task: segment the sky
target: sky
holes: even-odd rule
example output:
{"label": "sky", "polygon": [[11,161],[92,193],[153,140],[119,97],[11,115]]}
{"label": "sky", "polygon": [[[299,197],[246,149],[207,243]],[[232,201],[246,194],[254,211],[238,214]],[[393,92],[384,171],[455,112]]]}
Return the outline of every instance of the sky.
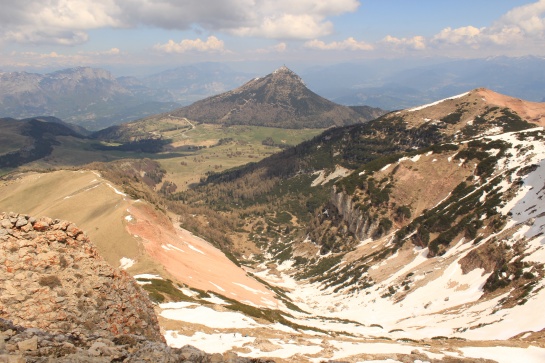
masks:
{"label": "sky", "polygon": [[51,70],[77,66],[88,66],[115,69],[119,72],[135,72],[139,69],[163,69],[205,61],[225,61],[243,64],[264,62],[321,64],[356,61],[362,59],[403,58],[482,58],[492,56],[545,56],[545,0],[465,0],[449,1],[425,0],[136,0],[0,0],[0,71],[24,70],[28,71]]}

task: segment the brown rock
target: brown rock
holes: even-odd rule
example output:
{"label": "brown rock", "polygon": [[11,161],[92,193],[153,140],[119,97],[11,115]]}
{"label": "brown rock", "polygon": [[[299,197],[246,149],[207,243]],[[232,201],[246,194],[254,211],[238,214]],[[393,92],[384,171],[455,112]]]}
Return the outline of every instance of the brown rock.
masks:
{"label": "brown rock", "polygon": [[5,219],[1,221],[1,226],[4,228],[9,229],[7,228],[12,228],[13,226],[13,225],[10,220]]}
{"label": "brown rock", "polygon": [[[47,330],[54,333],[71,332],[80,332],[84,334],[111,338],[117,334],[135,334],[154,341],[163,342],[156,315],[147,295],[127,273],[113,268],[100,256],[92,243],[77,226],[69,222],[48,220],[44,218],[35,221],[30,217],[13,217],[22,224],[22,219],[28,222],[22,227],[33,227],[28,221],[33,220],[34,231],[22,234],[19,229],[7,229],[6,242],[0,243],[0,301],[3,305],[0,311],[0,318],[7,318],[20,325]],[[24,341],[19,349],[27,349],[31,343]],[[108,350],[107,355],[116,353]]]}
{"label": "brown rock", "polygon": [[222,355],[218,353],[215,353],[210,356],[209,361],[211,363],[220,363],[224,362],[223,356]]}
{"label": "brown rock", "polygon": [[3,363],[25,363],[26,361],[23,356],[17,355],[10,355],[0,354],[0,362]]}
{"label": "brown rock", "polygon": [[45,231],[49,229],[49,225],[46,221],[40,220],[40,221],[35,222],[33,226],[34,230],[41,232]]}
{"label": "brown rock", "polygon": [[19,228],[28,224],[28,220],[27,219],[23,217],[24,218],[18,218],[15,224],[16,227]]}
{"label": "brown rock", "polygon": [[35,336],[31,338],[17,343],[18,349],[21,351],[34,351],[38,349],[38,340],[36,336]]}

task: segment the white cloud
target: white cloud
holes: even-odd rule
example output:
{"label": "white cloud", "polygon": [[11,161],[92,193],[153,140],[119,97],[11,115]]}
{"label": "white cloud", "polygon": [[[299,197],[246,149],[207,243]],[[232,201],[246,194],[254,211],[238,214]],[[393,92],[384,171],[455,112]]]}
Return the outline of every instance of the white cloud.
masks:
{"label": "white cloud", "polygon": [[119,11],[112,1],[104,0],[89,1],[85,0],[54,0],[45,2],[40,0],[14,1],[8,0],[0,0],[1,11],[0,16],[0,38],[8,41],[21,43],[71,45],[81,44],[89,40],[86,30],[110,26],[114,27],[121,26],[120,21],[113,16]]}
{"label": "white cloud", "polygon": [[440,46],[449,45],[467,45],[476,48],[493,45],[508,46],[515,46],[520,47],[537,40],[542,42],[545,41],[545,0],[541,0],[534,3],[514,8],[508,12],[495,22],[489,27],[478,28],[471,26],[462,27],[454,29],[449,27],[444,29],[431,39],[432,43]]}
{"label": "white cloud", "polygon": [[492,29],[518,28],[520,31],[529,36],[536,36],[543,37],[545,28],[545,20],[543,16],[545,12],[545,0],[540,0],[535,3],[522,6],[513,9],[500,18],[499,20],[492,25]]}
{"label": "white cloud", "polygon": [[409,38],[399,38],[388,35],[383,39],[382,39],[381,43],[389,46],[393,46],[394,48],[398,48],[420,50],[426,49],[426,39],[421,36],[416,36]]}
{"label": "white cloud", "polygon": [[454,29],[448,27],[444,29],[439,33],[434,36],[431,40],[433,43],[440,44],[463,44],[472,45],[477,43],[480,41],[482,33],[485,28],[480,29],[472,26],[467,26]]}
{"label": "white cloud", "polygon": [[185,30],[195,27],[210,31],[222,31],[241,36],[255,36],[271,38],[309,39],[329,34],[333,31],[333,24],[326,18],[357,10],[359,4],[359,0],[338,0],[334,2],[327,0],[221,0],[164,0],[160,1],[142,0],[30,0],[21,1],[0,0],[0,38],[8,41],[24,43],[45,43],[67,45],[75,45],[88,41],[87,30],[109,27],[114,28],[129,28],[143,25],[159,28]]}
{"label": "white cloud", "polygon": [[121,50],[118,48],[111,48],[111,49],[103,51],[93,52],[80,52],[79,54],[83,55],[98,56],[117,56],[122,54]]}
{"label": "white cloud", "polygon": [[189,39],[185,39],[177,43],[170,39],[166,44],[158,44],[154,46],[154,49],[167,53],[183,53],[191,51],[206,52],[224,52],[224,42],[220,40],[214,36],[209,36],[206,41],[204,41],[198,38],[194,40]]}
{"label": "white cloud", "polygon": [[283,42],[278,44],[274,46],[273,45],[273,49],[277,52],[281,53],[286,51],[287,47],[286,43]]}
{"label": "white cloud", "polygon": [[235,28],[230,30],[232,34],[240,36],[249,36],[270,38],[277,39],[307,39],[327,35],[333,31],[333,24],[329,21],[324,21],[322,17],[303,14],[282,14],[278,16],[265,17],[261,20],[259,25]]}
{"label": "white cloud", "polygon": [[340,42],[334,41],[335,42],[326,43],[320,40],[314,39],[305,43],[305,47],[313,49],[326,50],[350,50],[354,51],[363,50],[367,51],[373,49],[373,45],[370,44],[363,41],[358,41],[353,38],[354,37],[350,37]]}
{"label": "white cloud", "polygon": [[246,21],[225,30],[240,36],[257,36],[278,39],[310,39],[331,34],[334,29],[333,23],[326,18],[328,17],[356,11],[359,6],[359,0],[338,0],[334,1],[326,0],[262,0],[242,9]]}
{"label": "white cloud", "polygon": [[255,50],[255,53],[263,54],[274,53],[284,53],[287,49],[288,48],[286,42],[282,42],[266,48],[262,48]]}

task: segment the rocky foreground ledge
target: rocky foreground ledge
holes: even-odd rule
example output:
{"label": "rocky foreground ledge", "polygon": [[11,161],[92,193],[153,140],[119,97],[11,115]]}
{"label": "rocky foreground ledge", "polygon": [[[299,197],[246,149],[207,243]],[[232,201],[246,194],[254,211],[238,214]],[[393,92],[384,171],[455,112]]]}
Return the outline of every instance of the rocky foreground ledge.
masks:
{"label": "rocky foreground ledge", "polygon": [[169,348],[164,342],[152,304],[147,295],[127,272],[112,267],[105,262],[87,236],[74,224],[66,221],[32,217],[15,213],[0,213],[0,362],[16,363],[25,362],[228,362],[236,363],[267,362],[259,359],[240,358],[234,353],[209,355],[189,345],[180,349]]}
{"label": "rocky foreground ledge", "polygon": [[76,334],[97,334],[105,337],[123,334],[137,334],[156,341],[163,341],[158,322],[152,304],[130,275],[123,271],[112,267],[101,257],[87,236],[75,224],[65,221],[42,218],[38,219],[24,215],[13,213],[2,213],[0,217],[0,317],[10,320],[15,324],[27,327],[39,328],[51,332],[70,332]]}

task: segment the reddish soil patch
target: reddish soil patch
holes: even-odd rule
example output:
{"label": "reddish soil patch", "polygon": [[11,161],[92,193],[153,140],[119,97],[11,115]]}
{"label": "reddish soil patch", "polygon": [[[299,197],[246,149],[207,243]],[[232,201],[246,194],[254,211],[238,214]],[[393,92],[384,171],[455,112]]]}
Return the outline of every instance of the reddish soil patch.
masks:
{"label": "reddish soil patch", "polygon": [[530,122],[538,124],[540,126],[545,126],[545,103],[531,102],[496,93],[496,92],[483,88],[477,90],[478,94],[485,98],[488,103],[502,107],[506,107],[511,109],[524,119]]}
{"label": "reddish soil patch", "polygon": [[146,252],[151,258],[164,266],[165,270],[177,280],[191,287],[207,291],[211,291],[239,301],[263,307],[278,308],[278,302],[271,291],[256,280],[246,274],[244,270],[233,263],[218,249],[206,241],[175,225],[164,215],[158,212],[151,207],[142,203],[132,205],[128,211],[135,219],[126,225],[128,232],[141,238]]}

